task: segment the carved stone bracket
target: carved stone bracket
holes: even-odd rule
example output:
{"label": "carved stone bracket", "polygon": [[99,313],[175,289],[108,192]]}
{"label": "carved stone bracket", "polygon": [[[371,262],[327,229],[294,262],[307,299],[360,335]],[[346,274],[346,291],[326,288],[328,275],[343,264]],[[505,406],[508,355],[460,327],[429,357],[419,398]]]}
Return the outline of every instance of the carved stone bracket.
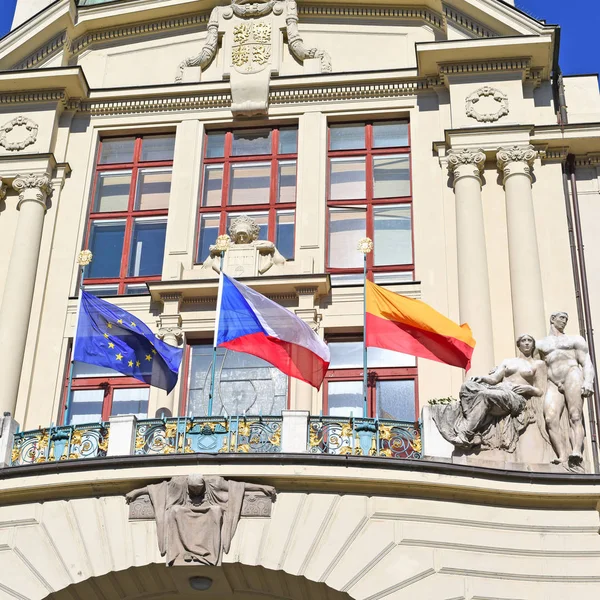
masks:
{"label": "carved stone bracket", "polygon": [[[23,116],[19,116],[14,118],[0,128],[0,146],[9,151],[18,151],[23,150],[36,142],[38,133],[38,126],[35,122],[28,118]],[[8,134],[17,129],[24,129],[22,139],[8,139]]]}
{"label": "carved stone bracket", "polygon": [[47,208],[46,201],[52,194],[53,190],[53,186],[48,174],[31,174],[18,175],[14,180],[12,185],[13,189],[19,193],[19,201],[17,208],[18,210],[25,201],[34,201],[40,203],[45,209]]}
{"label": "carved stone bracket", "polygon": [[453,175],[455,185],[458,180],[464,177],[472,177],[477,179],[481,185],[481,173],[483,172],[486,156],[482,149],[477,150],[461,149],[460,150],[450,149],[447,156],[448,169],[449,173]]}
{"label": "carved stone bracket", "polygon": [[[472,93],[466,98],[465,109],[467,116],[475,119],[479,122],[489,123],[497,121],[504,116],[509,114],[509,107],[508,98],[506,94],[499,89],[488,86],[483,86]],[[484,113],[480,113],[476,108],[477,103],[483,98],[491,97],[498,105],[498,110],[494,112]]]}
{"label": "carved stone bracket", "polygon": [[498,167],[503,173],[505,182],[509,176],[516,174],[523,174],[527,176],[531,179],[531,170],[534,162],[539,154],[531,144],[524,146],[516,146],[498,149],[497,154],[497,161]]}

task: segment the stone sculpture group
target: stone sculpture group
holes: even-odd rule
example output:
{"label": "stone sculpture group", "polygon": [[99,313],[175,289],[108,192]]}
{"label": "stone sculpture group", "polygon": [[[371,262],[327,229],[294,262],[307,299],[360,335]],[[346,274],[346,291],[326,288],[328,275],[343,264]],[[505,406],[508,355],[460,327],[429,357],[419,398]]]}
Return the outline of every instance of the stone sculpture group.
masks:
{"label": "stone sculpture group", "polygon": [[[486,376],[476,376],[466,381],[461,388],[458,401],[432,406],[432,416],[442,436],[464,454],[477,453],[488,450],[502,452],[512,456],[517,451],[522,434],[530,424],[536,423],[541,443],[550,445],[555,455],[553,463],[562,465],[571,471],[582,471],[584,443],[583,409],[584,399],[591,395],[594,378],[594,368],[591,362],[586,341],[580,336],[571,336],[564,333],[569,318],[565,312],[558,312],[551,315],[549,336],[537,341],[529,334],[521,335],[516,342],[521,356],[505,360]],[[520,462],[537,462],[525,452],[520,455]]]}

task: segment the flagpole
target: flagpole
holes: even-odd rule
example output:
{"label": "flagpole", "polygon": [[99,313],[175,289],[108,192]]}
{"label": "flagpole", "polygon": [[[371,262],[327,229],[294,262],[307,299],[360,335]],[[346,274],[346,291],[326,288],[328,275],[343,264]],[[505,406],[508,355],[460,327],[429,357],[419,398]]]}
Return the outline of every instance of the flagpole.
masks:
{"label": "flagpole", "polygon": [[225,253],[229,247],[230,243],[230,237],[226,234],[217,237],[216,244],[216,249],[220,251],[220,258],[219,281],[215,321],[212,358],[210,387],[207,411],[207,416],[212,416],[214,394],[217,352],[217,347],[219,323],[219,318],[221,306],[221,299],[223,280],[224,259]]}
{"label": "flagpole", "polygon": [[80,269],[79,276],[78,295],[78,299],[76,315],[75,332],[73,339],[73,344],[71,350],[71,357],[69,370],[67,394],[66,399],[65,424],[68,424],[70,416],[71,406],[72,385],[74,370],[74,362],[75,346],[77,337],[77,333],[82,296],[84,272],[86,266],[91,263],[93,256],[90,250],[84,250],[79,253],[77,261]]}
{"label": "flagpole", "polygon": [[368,417],[368,364],[367,339],[367,256],[373,249],[373,241],[369,238],[365,237],[358,241],[358,250],[363,253],[363,311],[364,315],[363,324],[363,417]]}

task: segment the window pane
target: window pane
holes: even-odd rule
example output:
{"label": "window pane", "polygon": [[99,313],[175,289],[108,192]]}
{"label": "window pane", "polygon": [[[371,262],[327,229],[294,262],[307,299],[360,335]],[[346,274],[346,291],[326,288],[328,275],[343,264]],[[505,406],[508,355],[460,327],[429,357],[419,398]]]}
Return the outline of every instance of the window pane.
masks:
{"label": "window pane", "polygon": [[91,294],[97,296],[114,296],[118,295],[118,285],[99,286],[95,286],[85,285],[84,289]]}
{"label": "window pane", "polygon": [[248,164],[235,164],[231,165],[231,177],[229,205],[235,205],[268,204],[270,195],[270,175],[271,167],[270,163],[250,163]]}
{"label": "window pane", "polygon": [[219,233],[219,228],[220,218],[218,214],[203,214],[200,218],[199,244],[197,261],[200,263],[204,261],[209,255],[209,247],[215,243]]}
{"label": "window pane", "polygon": [[172,173],[171,169],[141,169],[138,174],[135,210],[156,210],[168,208],[170,195],[172,177]]}
{"label": "window pane", "polygon": [[118,372],[106,367],[75,361],[74,362],[73,375],[75,378],[90,377],[119,377],[123,375]]}
{"label": "window pane", "polygon": [[408,146],[408,123],[396,122],[381,122],[373,125],[373,148],[399,147]]}
{"label": "window pane", "polygon": [[132,175],[130,171],[121,173],[109,172],[99,173],[96,188],[96,195],[94,203],[94,212],[103,212],[126,211],[128,208],[129,195]]}
{"label": "window pane", "polygon": [[379,266],[399,264],[412,264],[412,243],[411,210],[410,205],[390,205],[373,207],[374,233],[374,266]]}
{"label": "window pane", "polygon": [[222,197],[223,167],[220,165],[207,165],[204,170],[203,195],[202,206],[221,206]]}
{"label": "window pane", "polygon": [[162,271],[166,230],[166,219],[137,219],[134,221],[129,264],[128,276],[145,276],[160,275]]}
{"label": "window pane", "polygon": [[357,249],[358,241],[366,235],[366,211],[357,206],[357,210],[347,209],[329,209],[329,266],[335,268],[351,268],[363,266],[363,256]]}
{"label": "window pane", "polygon": [[[287,405],[287,376],[257,357],[220,348],[217,352],[215,394],[213,405],[213,415],[279,415]],[[191,349],[191,360],[189,376],[189,388],[187,414],[193,416],[205,416],[207,411],[213,348],[209,345],[194,345]]]}
{"label": "window pane", "polygon": [[334,382],[329,382],[327,386],[328,395],[327,400],[329,416],[363,417],[363,385],[362,381],[336,381]]}
{"label": "window pane", "polygon": [[[329,342],[329,346],[331,357],[329,369],[352,368],[362,368],[363,364],[363,345],[362,341],[349,341],[345,342]],[[415,357],[405,354],[379,348],[372,347],[368,349],[368,364],[369,368],[391,367],[405,367],[416,366]]]}
{"label": "window pane", "polygon": [[268,229],[268,212],[248,212],[246,213],[232,213],[228,214],[227,223],[227,232],[229,232],[230,227],[232,220],[242,215],[246,215],[250,217],[255,220],[260,229],[259,235],[258,239],[263,240],[269,240]]}
{"label": "window pane", "polygon": [[373,158],[374,198],[402,197],[410,195],[410,164],[408,155],[390,155],[386,156],[377,156]]}
{"label": "window pane", "polygon": [[125,220],[112,221],[93,221],[91,227],[89,247],[95,259],[86,268],[85,278],[102,278],[119,277],[122,257],[125,228]]}
{"label": "window pane", "polygon": [[295,202],[296,198],[296,161],[279,162],[278,195],[277,202],[284,203],[288,202],[291,203]]}
{"label": "window pane", "polygon": [[330,200],[357,199],[364,199],[366,196],[366,159],[362,157],[360,158],[333,158],[330,162]]}
{"label": "window pane", "polygon": [[298,132],[296,128],[288,128],[286,129],[280,129],[279,134],[279,154],[295,154],[297,151],[297,134]]}
{"label": "window pane", "polygon": [[143,138],[142,144],[141,161],[172,161],[174,156],[175,136],[173,135],[169,135],[167,136],[153,136]]}
{"label": "window pane", "polygon": [[279,211],[276,215],[276,229],[275,244],[278,250],[288,261],[294,258],[294,227],[295,215],[294,211]]}
{"label": "window pane", "polygon": [[378,410],[378,418],[414,422],[415,420],[415,399],[414,380],[378,380],[376,384],[376,391]]}
{"label": "window pane", "polygon": [[112,139],[106,139],[102,141],[101,151],[99,164],[129,163],[133,161],[134,148],[135,142],[135,138],[116,138]]}
{"label": "window pane", "polygon": [[142,419],[147,418],[149,388],[143,388],[137,387],[135,388],[118,388],[113,390],[113,400],[111,410],[111,416],[122,415],[134,415],[138,418]]}
{"label": "window pane", "polygon": [[207,137],[206,158],[213,158],[224,157],[224,149],[226,133],[222,132],[208,132]]}
{"label": "window pane", "polygon": [[83,424],[100,422],[102,417],[102,410],[104,399],[104,389],[95,389],[93,390],[73,390],[72,392],[69,410],[69,420],[67,424]]}
{"label": "window pane", "polygon": [[414,271],[402,271],[400,272],[376,273],[374,275],[374,283],[382,285],[391,285],[404,282],[410,281],[410,282],[414,281]]}
{"label": "window pane", "polygon": [[232,156],[242,156],[271,154],[272,150],[271,140],[272,130],[246,130],[233,132],[232,152]]}
{"label": "window pane", "polygon": [[342,150],[361,149],[365,148],[365,127],[363,123],[359,124],[335,125],[330,127],[330,150]]}
{"label": "window pane", "polygon": [[149,294],[147,286],[144,284],[129,284],[125,286],[125,295],[145,295]]}

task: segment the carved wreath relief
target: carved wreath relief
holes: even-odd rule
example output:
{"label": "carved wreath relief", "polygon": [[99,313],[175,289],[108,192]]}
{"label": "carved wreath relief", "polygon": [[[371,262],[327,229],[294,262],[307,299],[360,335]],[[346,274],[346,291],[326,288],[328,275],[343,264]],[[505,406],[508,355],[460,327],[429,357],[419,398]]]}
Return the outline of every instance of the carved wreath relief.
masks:
{"label": "carved wreath relief", "polygon": [[[497,121],[504,116],[509,115],[509,105],[507,95],[499,89],[488,86],[484,86],[471,93],[466,99],[465,110],[467,116],[475,119],[480,122],[488,123]],[[476,106],[480,99],[490,97],[498,104],[498,110],[494,112],[482,113],[477,110]]]}
{"label": "carved wreath relief", "polygon": [[18,151],[23,150],[36,142],[38,133],[38,125],[29,118],[23,116],[19,116],[14,118],[0,128],[0,146],[9,151]]}

